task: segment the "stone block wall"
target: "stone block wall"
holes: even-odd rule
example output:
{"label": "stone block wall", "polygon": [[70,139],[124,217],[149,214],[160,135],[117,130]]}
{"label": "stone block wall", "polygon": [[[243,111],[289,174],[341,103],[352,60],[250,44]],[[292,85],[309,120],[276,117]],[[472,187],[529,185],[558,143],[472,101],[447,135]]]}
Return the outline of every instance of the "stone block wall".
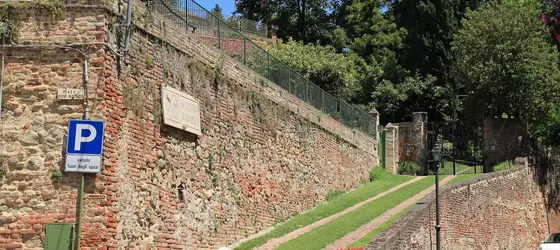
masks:
{"label": "stone block wall", "polygon": [[[528,167],[520,166],[513,169],[484,175],[475,179],[443,188],[441,192],[441,221],[442,249],[460,250],[465,249],[535,249],[548,233],[547,228],[546,209],[544,203],[544,198],[533,178],[533,171]],[[432,193],[367,245],[366,249],[435,249],[435,195]]]}
{"label": "stone block wall", "polygon": [[[140,24],[133,33],[130,50],[125,57],[118,57],[105,45],[80,46],[89,57],[89,101],[90,119],[106,120],[103,166],[103,173],[86,175],[82,249],[154,249],[215,249],[238,241],[298,212],[306,210],[324,201],[328,191],[353,189],[368,179],[368,171],[377,164],[377,141],[361,132],[347,127],[280,88],[216,49],[188,35],[154,15],[153,21]],[[63,173],[65,136],[68,119],[80,119],[85,111],[83,101],[59,101],[55,96],[60,87],[80,88],[83,83],[83,57],[80,53],[53,48],[46,51],[42,48],[7,48],[1,122],[0,156],[6,173],[0,181],[0,248],[43,249],[45,224],[52,222],[76,222],[76,203],[79,174]],[[107,42],[110,47],[117,47],[114,35],[116,27],[113,9],[90,5],[67,7],[61,18],[37,28],[37,15],[23,16],[20,43],[45,45],[77,39],[81,42]],[[199,100],[201,109],[202,135],[198,136],[162,124],[162,115],[159,91],[162,83],[183,91]]]}
{"label": "stone block wall", "polygon": [[529,146],[529,135],[527,132],[527,125],[523,122],[519,120],[507,119],[500,119],[494,118],[484,120],[483,125],[483,150],[484,166],[488,172],[490,168],[499,163],[508,160],[512,160],[518,156],[526,156]]}
{"label": "stone block wall", "polygon": [[399,163],[399,140],[398,127],[389,123],[385,130],[386,149],[386,169],[390,172],[396,174],[398,173]]}

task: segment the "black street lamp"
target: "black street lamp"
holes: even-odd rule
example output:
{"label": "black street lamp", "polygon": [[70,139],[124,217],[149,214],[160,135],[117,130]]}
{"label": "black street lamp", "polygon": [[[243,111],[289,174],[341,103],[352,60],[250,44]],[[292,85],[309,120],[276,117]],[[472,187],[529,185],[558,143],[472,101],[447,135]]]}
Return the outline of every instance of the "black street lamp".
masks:
{"label": "black street lamp", "polygon": [[436,168],[435,171],[436,199],[436,227],[435,225],[436,233],[436,248],[437,250],[441,250],[441,245],[440,232],[441,228],[440,223],[440,212],[439,191],[439,171],[442,152],[442,149],[436,143],[436,146],[431,151],[435,165]]}

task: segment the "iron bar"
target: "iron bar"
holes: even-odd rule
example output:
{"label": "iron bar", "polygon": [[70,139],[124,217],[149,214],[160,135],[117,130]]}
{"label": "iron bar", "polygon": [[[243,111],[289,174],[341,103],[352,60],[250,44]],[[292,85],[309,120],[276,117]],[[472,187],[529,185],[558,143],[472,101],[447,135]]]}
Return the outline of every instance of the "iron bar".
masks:
{"label": "iron bar", "polygon": [[436,248],[437,250],[441,250],[441,235],[440,214],[440,210],[439,189],[439,173],[440,163],[436,161],[436,175],[435,179],[436,191],[436,227],[435,225],[436,233]]}

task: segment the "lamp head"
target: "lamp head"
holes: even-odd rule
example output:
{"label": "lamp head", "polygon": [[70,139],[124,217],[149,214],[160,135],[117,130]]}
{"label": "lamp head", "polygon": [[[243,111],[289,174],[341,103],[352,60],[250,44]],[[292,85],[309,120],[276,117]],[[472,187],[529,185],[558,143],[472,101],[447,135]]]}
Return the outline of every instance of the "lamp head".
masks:
{"label": "lamp head", "polygon": [[439,145],[437,145],[432,149],[431,153],[432,153],[433,160],[437,162],[441,161],[442,151],[442,150]]}

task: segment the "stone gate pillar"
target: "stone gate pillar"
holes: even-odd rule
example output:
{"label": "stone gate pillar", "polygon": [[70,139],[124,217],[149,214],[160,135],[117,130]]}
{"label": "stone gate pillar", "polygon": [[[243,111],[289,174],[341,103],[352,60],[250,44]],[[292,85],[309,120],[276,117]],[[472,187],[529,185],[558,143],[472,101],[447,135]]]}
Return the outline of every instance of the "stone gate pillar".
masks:
{"label": "stone gate pillar", "polygon": [[392,125],[394,124],[389,123],[384,130],[386,138],[386,160],[385,158],[386,164],[386,169],[390,172],[396,174],[398,173],[399,161],[399,145],[398,130],[398,126]]}
{"label": "stone gate pillar", "polygon": [[380,136],[379,125],[380,124],[379,117],[380,115],[378,111],[374,108],[369,111],[370,116],[376,121],[373,122],[375,123],[370,125],[375,126],[375,128],[376,134],[375,132],[376,137],[374,137],[378,140],[380,139],[379,134]]}
{"label": "stone gate pillar", "polygon": [[427,112],[413,112],[413,124],[414,130],[416,134],[413,135],[415,147],[414,147],[417,151],[418,149],[416,162],[422,167],[422,171],[424,175],[428,175],[428,156],[427,154],[430,149],[427,148],[428,140],[428,116]]}

